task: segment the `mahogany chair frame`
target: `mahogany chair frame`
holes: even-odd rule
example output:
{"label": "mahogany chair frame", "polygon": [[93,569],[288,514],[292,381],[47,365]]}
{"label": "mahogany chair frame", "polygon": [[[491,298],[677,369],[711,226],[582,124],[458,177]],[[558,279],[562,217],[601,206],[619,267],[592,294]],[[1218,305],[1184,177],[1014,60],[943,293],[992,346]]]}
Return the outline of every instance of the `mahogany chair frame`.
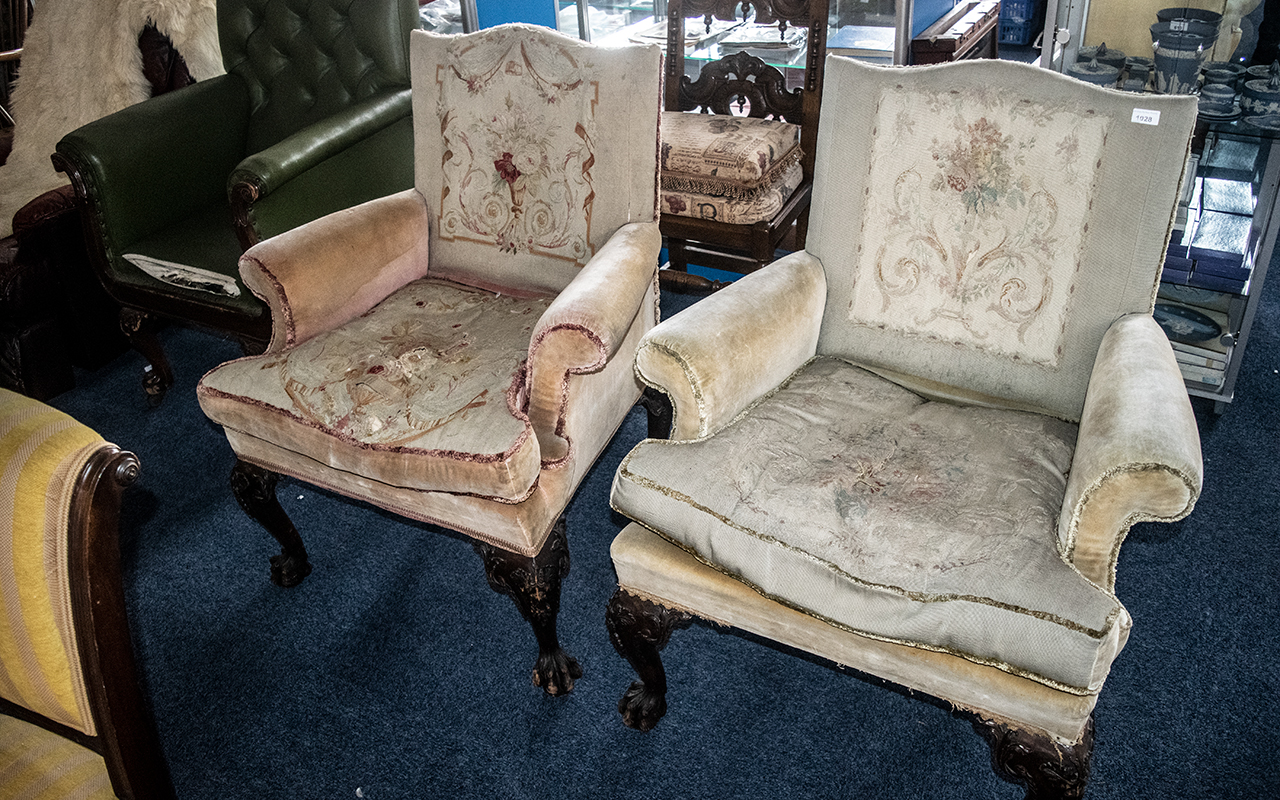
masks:
{"label": "mahogany chair frame", "polygon": [[135,454],[107,444],[92,455],[77,477],[69,517],[68,542],[68,567],[75,634],[97,735],[89,736],[1,698],[0,712],[49,730],[103,756],[114,793],[124,800],[169,800],[176,797],[151,712],[140,683],[133,650],[124,597],[119,540],[119,524],[122,493],[140,475],[140,464]]}
{"label": "mahogany chair frame", "polygon": [[772,218],[752,224],[732,224],[716,220],[663,214],[659,224],[667,245],[670,269],[662,271],[663,286],[707,291],[719,285],[686,273],[689,263],[744,274],[761,268],[774,260],[774,253],[788,234],[794,232],[794,249],[802,249],[805,243],[812,186],[827,37],[829,0],[755,0],[741,3],[743,15],[754,9],[758,24],[777,24],[782,32],[789,26],[808,28],[803,86],[789,91],[782,71],[747,53],[736,53],[705,64],[696,82],[685,75],[684,37],[687,20],[701,17],[709,27],[712,19],[736,20],[737,0],[669,0],[663,110],[725,114],[749,104],[748,117],[781,119],[800,126],[801,161],[804,177],[799,187]]}

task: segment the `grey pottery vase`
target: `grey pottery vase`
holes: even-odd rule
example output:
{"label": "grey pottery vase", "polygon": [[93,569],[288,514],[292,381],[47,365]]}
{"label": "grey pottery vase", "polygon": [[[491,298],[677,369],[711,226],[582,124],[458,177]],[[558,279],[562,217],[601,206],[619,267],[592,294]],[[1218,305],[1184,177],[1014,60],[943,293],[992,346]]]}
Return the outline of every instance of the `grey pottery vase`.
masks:
{"label": "grey pottery vase", "polygon": [[1194,94],[1198,87],[1201,68],[1216,40],[1217,30],[1211,25],[1195,22],[1174,21],[1154,24],[1150,28],[1153,43],[1156,81],[1156,92],[1164,94]]}

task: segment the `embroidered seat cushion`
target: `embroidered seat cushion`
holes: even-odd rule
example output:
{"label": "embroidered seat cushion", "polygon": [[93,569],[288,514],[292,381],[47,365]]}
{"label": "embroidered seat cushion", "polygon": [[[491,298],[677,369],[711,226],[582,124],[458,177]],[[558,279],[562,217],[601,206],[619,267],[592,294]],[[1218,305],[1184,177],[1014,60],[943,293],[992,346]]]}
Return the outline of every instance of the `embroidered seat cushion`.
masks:
{"label": "embroidered seat cushion", "polygon": [[398,488],[467,493],[509,501],[523,500],[532,490],[540,470],[540,451],[526,414],[525,367],[532,330],[551,300],[512,298],[426,277],[410,283],[359,318],[280,353],[240,359],[218,367],[203,378],[198,389],[203,410],[212,420],[230,429],[262,439],[333,468]]}
{"label": "embroidered seat cushion", "polygon": [[798,160],[780,176],[778,180],[763,185],[742,197],[704,194],[663,190],[660,194],[662,213],[714,220],[731,224],[750,224],[770,219],[781,210],[803,180],[803,169]]}
{"label": "embroidered seat cushion", "polygon": [[677,112],[662,112],[660,169],[662,191],[741,197],[775,181],[800,160],[799,126],[781,121],[732,116]]}
{"label": "embroidered seat cushion", "polygon": [[1115,596],[1088,581],[1058,555],[1057,525],[1076,436],[1076,426],[1041,414],[931,402],[842,359],[818,356],[715,436],[697,440],[641,442],[623,462],[614,483],[614,507],[770,597],[841,627],[880,639],[951,653],[1081,695],[1098,690],[1127,635],[1131,620]]}

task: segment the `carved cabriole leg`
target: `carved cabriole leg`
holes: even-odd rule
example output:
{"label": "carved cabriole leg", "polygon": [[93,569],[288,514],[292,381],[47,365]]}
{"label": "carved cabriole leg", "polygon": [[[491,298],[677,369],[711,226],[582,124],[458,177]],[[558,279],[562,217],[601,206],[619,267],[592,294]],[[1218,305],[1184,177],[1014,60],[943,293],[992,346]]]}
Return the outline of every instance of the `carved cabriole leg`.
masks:
{"label": "carved cabriole leg", "polygon": [[653,387],[646,386],[638,403],[647,411],[648,427],[647,434],[649,438],[662,439],[670,438],[673,420],[673,408],[669,398],[665,393]]}
{"label": "carved cabriole leg", "polygon": [[242,509],[269,532],[281,546],[281,554],[271,557],[271,581],[277,586],[288,588],[299,585],[312,571],[300,534],[280,505],[275,492],[280,475],[237,459],[230,476],[231,490]]}
{"label": "carved cabriole leg", "polygon": [[1076,800],[1083,797],[1089,774],[1094,734],[1093,719],[1089,719],[1080,743],[1073,745],[1061,745],[1047,737],[1018,730],[987,720],[977,718],[972,721],[973,726],[987,741],[991,749],[992,767],[1001,779],[1027,787],[1026,800]]}
{"label": "carved cabriole leg", "polygon": [[606,612],[606,623],[614,649],[629,662],[641,680],[632,683],[618,703],[618,709],[626,726],[643,731],[651,730],[666,713],[666,678],[660,655],[674,629],[688,627],[694,618],[686,612],[669,608],[631,594],[620,588],[609,601]]}
{"label": "carved cabriole leg", "polygon": [[475,541],[472,546],[482,558],[488,582],[492,589],[511,598],[524,618],[532,626],[539,648],[539,654],[532,673],[532,682],[551,695],[567,694],[573,689],[574,681],[582,676],[582,669],[576,660],[561,647],[556,630],[562,580],[569,572],[570,564],[565,521],[563,516],[555,525],[540,552],[534,557],[523,556],[483,542]]}
{"label": "carved cabriole leg", "polygon": [[132,308],[125,307],[120,310],[120,327],[132,347],[149,362],[144,369],[143,386],[151,406],[158,406],[174,381],[172,370],[168,360],[155,334],[155,320],[143,312]]}

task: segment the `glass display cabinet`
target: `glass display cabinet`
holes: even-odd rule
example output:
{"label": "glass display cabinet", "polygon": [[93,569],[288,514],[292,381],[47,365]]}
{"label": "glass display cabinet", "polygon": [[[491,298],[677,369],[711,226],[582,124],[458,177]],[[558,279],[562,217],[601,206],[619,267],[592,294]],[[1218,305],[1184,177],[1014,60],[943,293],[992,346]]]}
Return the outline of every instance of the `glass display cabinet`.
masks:
{"label": "glass display cabinet", "polygon": [[1245,117],[1227,121],[1203,121],[1199,124],[1177,229],[1171,242],[1157,298],[1156,317],[1169,336],[1190,394],[1212,400],[1218,414],[1234,399],[1234,389],[1277,238],[1278,222],[1274,209],[1280,178],[1280,129],[1258,127]]}
{"label": "glass display cabinet", "polygon": [[[908,63],[911,39],[963,4],[963,0],[831,0],[828,33],[828,52],[884,63]],[[631,40],[654,41],[665,46],[666,0],[559,0],[558,25],[561,30],[598,43],[618,42]],[[804,68],[795,59],[803,59],[804,43],[791,40],[777,42],[736,26],[713,24],[712,30],[691,35],[686,45],[689,59],[705,61],[717,58],[724,54],[722,47],[754,46],[766,61],[781,68]]]}
{"label": "glass display cabinet", "polygon": [[1170,339],[1190,395],[1211,399],[1218,414],[1234,399],[1234,390],[1280,225],[1274,210],[1280,176],[1280,65],[1270,70],[1278,45],[1263,33],[1264,2],[1253,0],[1050,0],[1042,33],[1040,65],[1092,82],[1133,92],[1199,94],[1200,112],[1181,199],[1157,297],[1156,316]]}

